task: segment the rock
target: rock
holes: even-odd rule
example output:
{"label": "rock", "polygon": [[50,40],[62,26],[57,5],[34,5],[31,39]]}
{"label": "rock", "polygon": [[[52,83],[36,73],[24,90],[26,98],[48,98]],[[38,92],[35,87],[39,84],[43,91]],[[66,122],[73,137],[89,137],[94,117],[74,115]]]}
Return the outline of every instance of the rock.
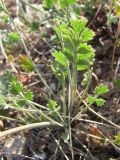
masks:
{"label": "rock", "polygon": [[46,155],[45,152],[40,153],[42,154],[36,154],[33,156],[31,157],[34,158],[36,160],[45,160],[46,159]]}
{"label": "rock", "polygon": [[25,144],[25,139],[23,135],[18,135],[20,136],[17,136],[13,138],[8,138],[5,143],[3,149],[3,153],[7,153],[5,154],[7,159],[8,160],[14,160],[12,159],[16,160],[14,159],[19,160],[20,158],[20,156],[25,154],[25,146],[26,142]]}
{"label": "rock", "polygon": [[102,72],[101,68],[97,68],[96,71],[95,71],[97,76],[101,76]]}
{"label": "rock", "polygon": [[55,83],[51,83],[50,88],[52,89],[50,90],[56,91],[56,84]]}

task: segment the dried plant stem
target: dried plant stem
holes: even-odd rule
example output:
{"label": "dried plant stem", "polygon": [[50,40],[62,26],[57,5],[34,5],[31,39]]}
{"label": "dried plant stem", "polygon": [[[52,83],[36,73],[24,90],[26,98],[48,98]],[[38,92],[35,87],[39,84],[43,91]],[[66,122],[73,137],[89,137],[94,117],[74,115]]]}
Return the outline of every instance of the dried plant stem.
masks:
{"label": "dried plant stem", "polygon": [[119,126],[111,121],[110,121],[96,112],[88,105],[87,104],[83,99],[83,102],[87,109],[95,115],[104,121],[112,125],[115,129],[120,130],[120,126]]}
{"label": "dried plant stem", "polygon": [[21,131],[28,130],[39,127],[41,128],[45,128],[52,125],[56,125],[49,122],[41,122],[39,123],[35,123],[22,126],[7,130],[6,131],[0,132],[0,138],[7,136],[12,134],[17,133]]}
{"label": "dried plant stem", "polygon": [[111,69],[112,75],[111,76],[113,81],[114,79],[114,65],[115,57],[115,53],[118,41],[118,40],[120,33],[120,19],[119,17],[118,25],[116,33],[116,38],[113,50],[112,57]]}
{"label": "dried plant stem", "polygon": [[20,122],[20,121],[12,118],[0,115],[0,119],[6,119],[12,121]]}
{"label": "dried plant stem", "polygon": [[[0,33],[0,48],[3,55],[6,60],[8,61],[8,57],[4,49],[2,39],[2,35]],[[16,74],[17,72],[17,71],[14,66],[12,62],[9,62],[10,65],[12,69]]]}

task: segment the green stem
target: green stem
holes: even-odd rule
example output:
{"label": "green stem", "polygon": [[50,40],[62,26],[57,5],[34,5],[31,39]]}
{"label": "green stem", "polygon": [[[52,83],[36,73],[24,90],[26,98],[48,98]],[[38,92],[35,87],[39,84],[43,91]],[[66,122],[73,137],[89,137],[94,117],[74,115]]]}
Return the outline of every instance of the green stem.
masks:
{"label": "green stem", "polygon": [[[62,126],[64,126],[62,124],[55,121],[42,112],[41,110],[37,108],[31,103],[29,102],[31,101],[25,100],[27,101],[30,106],[31,104],[31,107],[38,111],[39,114],[47,120],[57,125]],[[25,98],[22,92],[20,93],[21,97]]]}
{"label": "green stem", "polygon": [[72,113],[72,108],[73,108],[76,96],[77,84],[77,55],[76,48],[74,51],[73,64],[72,78],[72,90],[71,88],[72,92],[71,105],[71,111]]}
{"label": "green stem", "polygon": [[63,84],[62,82],[63,88],[63,108],[64,116],[66,116],[66,110],[67,112],[66,107],[66,102],[65,89],[65,77],[63,75]]}

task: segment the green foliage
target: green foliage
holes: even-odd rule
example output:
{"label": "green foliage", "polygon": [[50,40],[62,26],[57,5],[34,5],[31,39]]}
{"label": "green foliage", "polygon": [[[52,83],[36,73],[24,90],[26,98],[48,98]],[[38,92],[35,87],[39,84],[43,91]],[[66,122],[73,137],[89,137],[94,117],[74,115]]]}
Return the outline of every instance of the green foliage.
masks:
{"label": "green foliage", "polygon": [[[57,26],[55,29],[56,32],[61,43],[61,51],[55,51],[52,55],[54,56],[55,60],[54,65],[52,65],[52,67],[56,74],[58,73],[57,78],[61,76],[61,80],[63,80],[64,77],[68,76],[68,68],[71,68],[70,73],[71,71],[71,75],[72,75],[73,69],[74,67],[76,70],[77,71],[86,71],[90,69],[90,68],[93,64],[94,60],[94,56],[95,56],[93,48],[89,45],[86,43],[90,40],[93,39],[94,35],[94,32],[90,30],[90,29],[86,27],[87,21],[86,19],[80,19],[82,20],[76,19],[70,19],[70,24],[68,23],[63,22],[57,25]],[[55,65],[55,62],[58,64],[59,65],[57,65]],[[56,70],[56,66],[57,66],[57,72]],[[71,65],[72,67],[72,68],[70,67]]]}
{"label": "green foliage", "polygon": [[92,0],[86,0],[86,2],[84,6],[84,11],[86,12],[91,16],[95,15],[94,14],[94,1]]}
{"label": "green foliage", "polygon": [[83,86],[87,86],[89,79],[89,72],[86,72],[85,71],[83,80],[81,84]]}
{"label": "green foliage", "polygon": [[56,51],[51,54],[55,57],[55,60],[63,66],[67,66],[67,62],[68,64],[67,59],[65,56],[62,52],[58,52]]}
{"label": "green foliage", "polygon": [[44,0],[43,3],[44,7],[48,9],[52,8],[57,1],[58,0]]}
{"label": "green foliage", "polygon": [[109,91],[108,87],[103,85],[104,84],[101,84],[95,88],[94,95],[92,96],[89,95],[86,100],[89,105],[93,105],[91,104],[96,103],[96,105],[100,107],[104,105],[105,101],[105,100],[101,98],[97,98],[100,96],[108,92]]}
{"label": "green foliage", "polygon": [[104,105],[105,101],[104,99],[100,98],[99,99],[95,99],[97,100],[95,101],[98,107],[99,106],[100,107]]}
{"label": "green foliage", "polygon": [[17,95],[18,93],[19,95],[22,90],[23,90],[23,86],[21,82],[12,81],[10,84],[10,89],[11,93]]}
{"label": "green foliage", "polygon": [[19,106],[20,108],[24,106],[25,106],[25,100],[23,99],[19,99],[15,102],[18,108]]}
{"label": "green foliage", "polygon": [[4,96],[2,95],[0,95],[0,105],[2,106],[6,105],[6,100]]}
{"label": "green foliage", "polygon": [[53,100],[49,100],[49,102],[47,106],[50,110],[54,110],[57,106],[57,105],[56,101]]}
{"label": "green foliage", "polygon": [[50,114],[54,119],[57,119],[59,115],[61,109],[59,105],[58,107],[58,103],[57,105],[56,101],[50,99],[47,106],[50,111],[49,115]]}
{"label": "green foliage", "polygon": [[34,97],[33,93],[29,90],[27,90],[24,95],[26,100],[33,101],[33,97]]}
{"label": "green foliage", "polygon": [[27,72],[31,72],[32,71],[34,67],[32,62],[27,56],[23,55],[22,54],[19,58],[19,62],[21,65],[22,69],[23,69]]}
{"label": "green foliage", "polygon": [[26,103],[26,101],[33,101],[33,94],[29,89],[24,92],[23,85],[20,81],[18,81],[16,76],[10,71],[8,71],[7,70],[6,75],[2,76],[0,76],[0,102],[1,106],[5,109],[6,109],[8,108],[6,107],[11,105],[17,107],[24,107]]}
{"label": "green foliage", "polygon": [[39,22],[35,21],[33,21],[30,25],[31,30],[34,31],[38,30],[39,28]]}
{"label": "green foliage", "polygon": [[53,100],[49,100],[48,105],[47,104],[48,109],[51,109],[49,110],[54,111],[51,113],[54,113],[55,110],[55,113],[60,111],[60,106],[58,106],[57,102]]}
{"label": "green foliage", "polygon": [[53,8],[56,3],[60,4],[60,7],[63,9],[69,6],[70,5],[74,4],[76,1],[77,0],[44,0],[43,3],[44,7],[48,9]]}
{"label": "green foliage", "polygon": [[11,42],[16,42],[20,41],[20,35],[16,32],[10,32],[9,34],[8,32],[8,37]]}
{"label": "green foliage", "polygon": [[120,146],[120,133],[119,131],[115,137],[115,144],[119,146]]}
{"label": "green foliage", "polygon": [[69,141],[70,135],[69,137],[69,132],[66,128],[65,133],[62,134],[62,137],[64,141],[64,143],[68,143]]}
{"label": "green foliage", "polygon": [[92,105],[96,100],[96,97],[92,96],[88,96],[86,100],[88,104]]}
{"label": "green foliage", "polygon": [[60,2],[61,8],[65,8],[69,6],[70,5],[74,4],[76,1],[77,0],[59,0]]}
{"label": "green foliage", "polygon": [[120,79],[115,79],[114,81],[115,87],[116,85],[119,89],[120,87]]}
{"label": "green foliage", "polygon": [[101,84],[95,88],[95,93],[94,91],[95,95],[101,96],[100,95],[107,93],[109,91],[108,87],[102,84]]}

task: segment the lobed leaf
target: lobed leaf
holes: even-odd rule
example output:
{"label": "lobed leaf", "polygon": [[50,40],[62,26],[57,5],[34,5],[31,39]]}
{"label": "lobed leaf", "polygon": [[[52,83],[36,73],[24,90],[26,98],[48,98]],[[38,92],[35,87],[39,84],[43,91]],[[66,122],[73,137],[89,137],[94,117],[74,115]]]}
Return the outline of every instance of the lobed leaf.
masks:
{"label": "lobed leaf", "polygon": [[95,88],[95,93],[94,91],[95,95],[99,95],[97,96],[107,93],[109,91],[108,87],[102,84],[101,84]]}
{"label": "lobed leaf", "polygon": [[80,71],[88,69],[90,66],[91,65],[89,60],[85,59],[78,58],[77,65],[77,70]]}
{"label": "lobed leaf", "polygon": [[62,65],[65,66],[67,66],[67,62],[68,64],[67,60],[65,56],[62,52],[55,51],[55,52],[52,53],[52,55],[56,58],[54,59]]}
{"label": "lobed leaf", "polygon": [[78,34],[83,31],[83,30],[85,27],[87,23],[87,20],[85,19],[80,20],[76,19],[75,20],[71,19],[70,22],[71,26],[77,34]]}
{"label": "lobed leaf", "polygon": [[11,93],[16,95],[20,93],[23,89],[23,86],[21,82],[12,81],[10,84],[10,89]]}
{"label": "lobed leaf", "polygon": [[24,97],[25,95],[26,100],[28,100],[32,101],[34,96],[32,92],[29,90],[26,91]]}
{"label": "lobed leaf", "polygon": [[100,98],[99,99],[95,99],[97,100],[95,101],[98,107],[99,106],[100,107],[104,105],[105,101],[104,99]]}
{"label": "lobed leaf", "polygon": [[86,42],[92,40],[95,35],[95,34],[91,29],[87,28],[85,28],[81,34],[81,40],[82,42]]}
{"label": "lobed leaf", "polygon": [[16,42],[20,41],[20,37],[19,33],[15,32],[10,32],[8,35],[9,40],[12,42]]}
{"label": "lobed leaf", "polygon": [[88,104],[92,105],[94,103],[96,99],[96,97],[92,96],[88,96],[86,100]]}

